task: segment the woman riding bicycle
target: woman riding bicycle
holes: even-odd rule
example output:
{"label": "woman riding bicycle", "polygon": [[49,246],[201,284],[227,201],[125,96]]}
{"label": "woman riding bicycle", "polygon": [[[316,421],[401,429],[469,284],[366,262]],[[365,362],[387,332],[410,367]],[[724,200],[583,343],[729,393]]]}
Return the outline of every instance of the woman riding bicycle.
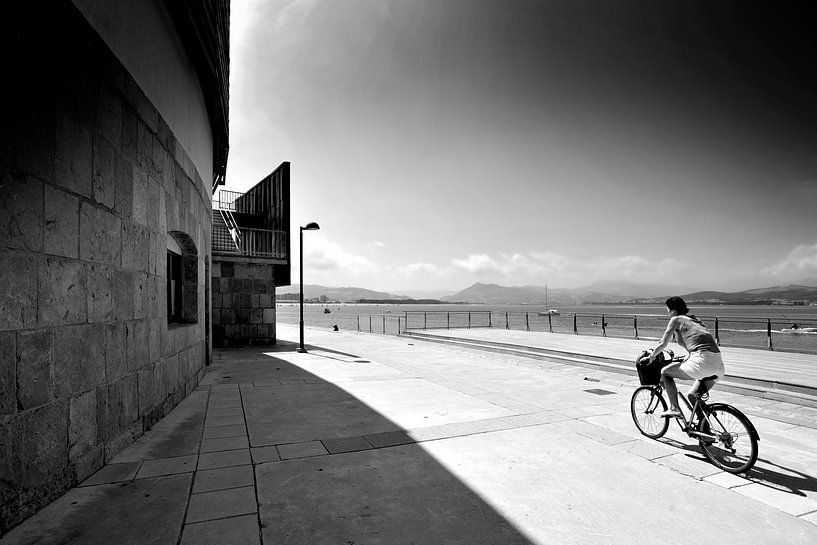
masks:
{"label": "woman riding bicycle", "polygon": [[696,396],[702,384],[707,391],[715,382],[726,374],[718,345],[701,321],[693,315],[688,314],[689,310],[683,299],[676,296],[666,299],[666,304],[670,318],[667,328],[662,337],[659,344],[650,355],[650,363],[667,346],[675,333],[677,343],[690,353],[684,361],[671,363],[662,369],[661,379],[666,391],[670,405],[669,409],[659,416],[666,418],[681,416],[678,400],[678,393],[673,378],[695,381],[688,394]]}

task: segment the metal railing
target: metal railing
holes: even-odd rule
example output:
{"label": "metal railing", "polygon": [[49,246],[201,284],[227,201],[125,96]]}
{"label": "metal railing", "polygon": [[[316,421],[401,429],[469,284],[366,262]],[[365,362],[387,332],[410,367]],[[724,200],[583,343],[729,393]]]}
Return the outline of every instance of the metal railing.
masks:
{"label": "metal railing", "polygon": [[241,228],[241,235],[237,247],[228,227],[222,224],[213,224],[212,247],[213,251],[257,257],[266,257],[280,259],[288,259],[288,253],[286,245],[288,234],[284,231],[276,231],[259,229]]}
{"label": "metal railing", "polygon": [[[413,330],[434,329],[447,329],[494,328],[609,337],[658,340],[664,332],[668,320],[667,315],[586,313],[555,314],[534,312],[473,311],[404,311],[405,316],[400,332]],[[699,316],[720,345],[728,346],[813,353],[817,353],[817,319],[798,319],[796,329],[792,319],[775,318]]]}
{"label": "metal railing", "polygon": [[227,210],[233,212],[244,212],[243,210],[239,210],[239,200],[245,193],[225,190],[219,190],[218,195],[213,198],[213,208],[221,210]]}

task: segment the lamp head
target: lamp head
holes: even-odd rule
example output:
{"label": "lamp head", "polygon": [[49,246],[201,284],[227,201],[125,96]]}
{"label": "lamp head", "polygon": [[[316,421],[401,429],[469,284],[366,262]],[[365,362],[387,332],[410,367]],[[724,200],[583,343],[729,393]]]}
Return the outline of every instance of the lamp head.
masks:
{"label": "lamp head", "polygon": [[310,222],[305,226],[299,228],[302,230],[318,230],[320,229],[319,225],[315,222]]}

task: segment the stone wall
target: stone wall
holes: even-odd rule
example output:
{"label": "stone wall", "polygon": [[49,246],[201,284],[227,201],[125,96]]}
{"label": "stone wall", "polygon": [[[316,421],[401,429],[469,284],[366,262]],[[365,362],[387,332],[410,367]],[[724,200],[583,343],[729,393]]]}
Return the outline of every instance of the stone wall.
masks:
{"label": "stone wall", "polygon": [[[0,38],[5,79],[0,94],[3,119],[0,146],[0,370],[0,535],[88,476],[165,415],[199,383],[209,351],[206,317],[211,225],[209,189],[162,116],[79,13],[67,2],[54,2],[41,9],[21,7],[23,3],[12,3],[5,12],[10,23]],[[168,326],[166,300],[166,241],[171,231],[187,234],[196,246],[198,269],[195,287],[198,323]]]}
{"label": "stone wall", "polygon": [[212,277],[213,346],[260,345],[270,345],[276,343],[275,287],[281,283],[275,277],[276,271],[280,271],[280,267],[273,263],[255,262],[250,259],[213,257]]}

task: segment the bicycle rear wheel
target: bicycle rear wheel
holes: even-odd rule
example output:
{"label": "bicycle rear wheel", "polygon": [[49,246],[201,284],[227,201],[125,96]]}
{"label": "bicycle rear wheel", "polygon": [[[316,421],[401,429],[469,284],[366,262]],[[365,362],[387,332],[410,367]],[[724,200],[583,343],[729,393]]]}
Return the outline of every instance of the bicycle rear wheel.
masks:
{"label": "bicycle rear wheel", "polygon": [[745,472],[752,468],[758,457],[758,442],[756,436],[752,433],[753,427],[745,415],[733,407],[723,405],[718,407],[711,407],[708,412],[708,421],[702,418],[697,429],[701,432],[714,436],[714,441],[700,439],[699,443],[705,456],[714,464],[725,471],[736,474]]}
{"label": "bicycle rear wheel", "polygon": [[669,426],[669,418],[660,418],[659,414],[667,409],[666,402],[655,387],[647,386],[642,386],[636,389],[631,399],[631,412],[633,420],[636,426],[643,435],[654,439],[662,437],[667,431]]}

